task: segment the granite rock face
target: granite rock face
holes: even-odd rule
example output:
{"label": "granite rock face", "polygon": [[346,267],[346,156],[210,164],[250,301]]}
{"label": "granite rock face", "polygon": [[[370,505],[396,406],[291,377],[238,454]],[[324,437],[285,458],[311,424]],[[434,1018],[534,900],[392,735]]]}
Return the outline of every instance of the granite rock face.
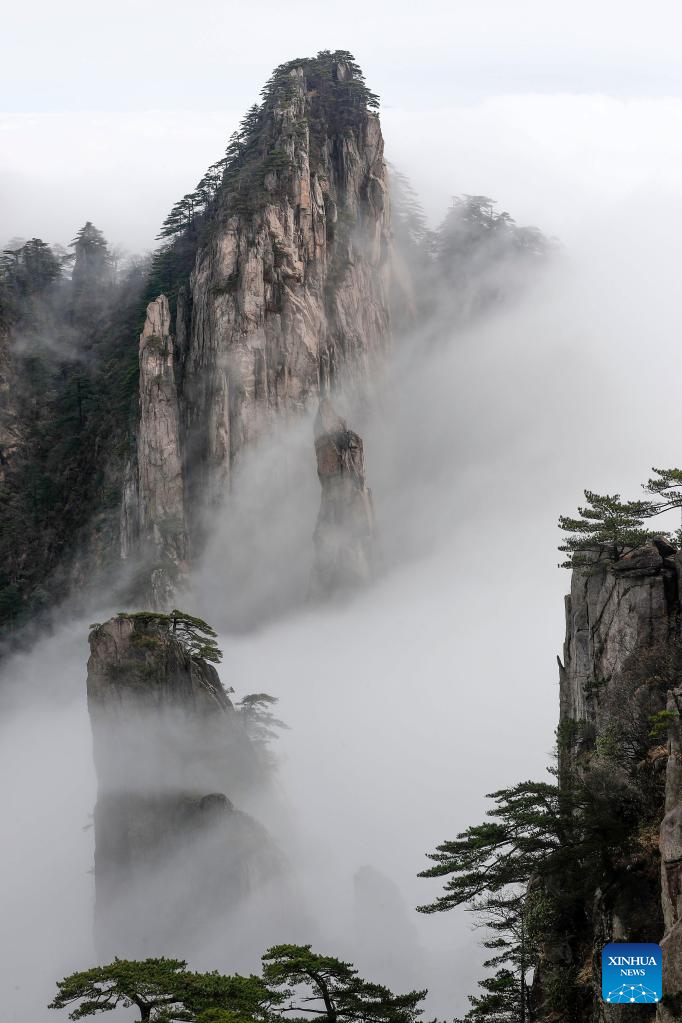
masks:
{"label": "granite rock face", "polygon": [[376,575],[377,557],[374,516],[371,493],[366,484],[362,440],[334,410],[330,400],[325,398],[321,401],[315,424],[315,446],[318,476],[321,484],[321,503],[314,535],[314,558],[311,585],[311,597],[322,597],[357,588],[368,583]]}
{"label": "granite rock face", "polygon": [[566,636],[560,675],[560,720],[588,721],[599,728],[603,723],[604,694],[616,693],[625,667],[633,654],[667,641],[675,625],[678,612],[678,563],[670,557],[663,558],[656,545],[651,544],[617,561],[595,560],[589,571],[573,570],[570,595],[566,599]]}
{"label": "granite rock face", "polygon": [[87,688],[98,789],[95,822],[96,937],[99,955],[153,955],[161,949],[181,951],[183,941],[189,944],[194,935],[229,917],[244,895],[282,870],[281,858],[264,828],[232,803],[262,781],[262,765],[212,665],[190,653],[162,624],[152,618],[118,617],[92,629]]}
{"label": "granite rock face", "polygon": [[[595,554],[589,566],[573,569],[570,594],[566,599],[566,637],[560,671],[560,722],[559,733],[560,777],[599,767],[600,743],[636,723],[648,731],[652,717],[665,709],[666,698],[662,675],[675,674],[679,648],[681,556],[665,541],[655,540],[615,562]],[[586,988],[590,1021],[620,1021],[627,1011],[628,1019],[678,1021],[682,1016],[674,1001],[682,994],[682,935],[679,897],[682,855],[682,777],[678,707],[682,689],[668,692],[669,749],[652,744],[647,757],[648,778],[659,778],[658,788],[665,791],[665,810],[659,840],[654,830],[641,836],[639,851],[614,883],[604,883],[585,904],[583,933],[572,935],[570,942],[543,949],[536,996],[556,971],[568,968]],[[607,1005],[601,999],[601,948],[610,941],[660,942],[664,949],[664,993],[674,998],[658,1005],[627,1006]],[[541,1008],[533,1019],[545,1019]]]}
{"label": "granite rock face", "polygon": [[682,1018],[682,686],[668,692],[667,708],[669,725],[669,737],[666,784],[665,815],[661,826],[660,839],[662,898],[662,905],[665,924],[665,934],[661,943],[663,951],[663,991],[678,995],[678,1003],[676,1008],[664,1004],[659,1007],[659,1019],[664,1023],[672,1023]]}
{"label": "granite rock face", "polygon": [[149,585],[145,603],[154,608],[168,608],[172,603],[176,580],[187,571],[189,550],[185,510],[185,488],[182,461],[179,398],[175,375],[175,352],[169,304],[166,296],[162,295],[148,305],[145,323],[140,338],[139,363],[139,423],[136,464],[128,463],[123,481],[121,527],[123,557],[141,557],[148,566]]}
{"label": "granite rock face", "polygon": [[390,349],[389,301],[391,257],[390,208],[380,120],[363,99],[355,101],[350,115],[343,106],[354,71],[341,59],[331,65],[322,90],[311,60],[289,68],[264,104],[254,140],[246,196],[222,184],[198,242],[194,270],[178,292],[173,313],[164,294],[150,304],[140,349],[140,416],[137,461],[126,473],[121,513],[122,555],[130,560],[142,554],[155,563],[149,590],[155,607],[172,605],[173,576],[183,576],[190,554],[202,547],[205,509],[218,505],[230,491],[235,463],[259,437],[282,427],[324,396],[347,387],[368,399]]}
{"label": "granite rock face", "polygon": [[[386,167],[378,115],[364,108],[353,123],[343,127],[317,105],[317,92],[305,62],[289,72],[287,86],[267,104],[261,134],[265,140],[262,158],[263,192],[257,208],[246,213],[224,207],[209,240],[199,249],[188,295],[189,322],[184,384],[184,402],[193,452],[192,487],[215,499],[222,495],[229,483],[230,467],[244,447],[269,428],[274,418],[292,416],[348,378],[365,385],[383,361],[389,347],[390,218]],[[352,71],[342,61],[334,65],[330,88],[339,90]]]}

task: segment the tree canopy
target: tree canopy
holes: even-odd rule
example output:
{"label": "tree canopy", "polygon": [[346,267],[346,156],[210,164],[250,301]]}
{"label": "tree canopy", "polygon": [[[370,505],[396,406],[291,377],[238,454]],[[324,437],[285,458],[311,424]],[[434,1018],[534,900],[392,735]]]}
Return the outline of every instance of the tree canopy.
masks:
{"label": "tree canopy", "polygon": [[266,693],[248,694],[236,703],[235,708],[250,738],[255,745],[262,750],[266,747],[271,740],[277,737],[277,732],[289,727],[272,712],[272,708],[278,703],[278,699]]}
{"label": "tree canopy", "polygon": [[184,1012],[182,994],[187,963],[182,960],[157,958],[135,961],[117,959],[112,963],[72,974],[57,983],[58,993],[47,1007],[60,1010],[75,1005],[69,1014],[69,1019],[76,1020],[121,1007],[136,1006],[140,1013],[139,1020],[160,1023],[173,1019],[179,1020],[192,1018]]}
{"label": "tree canopy", "polygon": [[263,978],[273,989],[281,991],[290,999],[294,1011],[301,1013],[304,1019],[309,1015],[322,1017],[329,1023],[415,1023],[422,1011],[419,1006],[427,991],[414,991],[401,995],[396,995],[382,985],[363,980],[351,964],[335,958],[313,952],[310,945],[277,945],[263,955]]}
{"label": "tree canopy", "polygon": [[75,261],[72,276],[74,287],[78,292],[101,283],[111,272],[112,264],[108,244],[102,232],[88,220],[85,225],[79,230],[70,245],[74,250]]}
{"label": "tree canopy", "polygon": [[280,945],[268,950],[262,958],[262,976],[221,975],[217,972],[199,973],[188,971],[185,960],[149,959],[142,961],[115,960],[110,964],[75,973],[58,982],[58,991],[49,1008],[60,1009],[72,1007],[69,1018],[76,1020],[117,1008],[136,1006],[142,1023],[168,1023],[172,1020],[200,1023],[273,1023],[294,1017],[300,1021],[318,1017],[329,1023],[415,1023],[421,1012],[419,1004],[427,992],[415,991],[402,995],[393,994],[387,987],[361,979],[352,964],[313,952],[310,946]]}
{"label": "tree canopy", "polygon": [[614,560],[618,560],[625,553],[643,544],[652,537],[661,535],[646,528],[643,522],[654,514],[654,502],[645,500],[623,501],[619,494],[601,495],[586,489],[585,494],[586,504],[578,508],[578,517],[560,516],[558,527],[568,535],[558,549],[569,556],[561,565],[569,568],[589,562],[588,552],[604,551]]}
{"label": "tree canopy", "polygon": [[648,498],[636,500],[623,500],[620,494],[602,495],[585,489],[585,505],[578,508],[578,516],[559,516],[559,528],[567,534],[558,549],[569,556],[560,567],[571,568],[589,563],[593,554],[603,553],[615,561],[652,539],[681,540],[682,530],[672,537],[670,533],[651,530],[645,523],[663,513],[682,506],[682,469],[653,469],[654,475],[642,486]]}
{"label": "tree canopy", "polygon": [[0,298],[5,293],[6,299],[19,298],[40,294],[61,277],[63,272],[63,261],[55,252],[52,247],[39,238],[34,238],[15,249],[5,249],[0,259]]}
{"label": "tree canopy", "polygon": [[219,648],[216,640],[217,634],[213,628],[202,619],[180,610],[175,609],[168,613],[148,611],[132,612],[120,612],[117,617],[154,623],[165,630],[182,644],[191,656],[215,663],[219,663],[222,659],[222,652]]}

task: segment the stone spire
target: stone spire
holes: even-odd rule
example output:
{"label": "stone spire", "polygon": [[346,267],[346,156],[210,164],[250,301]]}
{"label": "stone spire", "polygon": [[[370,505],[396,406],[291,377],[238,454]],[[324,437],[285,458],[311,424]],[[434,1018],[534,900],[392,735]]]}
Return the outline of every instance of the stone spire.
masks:
{"label": "stone spire", "polygon": [[329,398],[321,400],[315,423],[315,446],[318,476],[321,484],[321,503],[314,535],[314,559],[311,586],[311,597],[325,596],[367,584],[376,573],[376,549],[374,516],[371,493],[365,482],[362,440],[335,411]]}

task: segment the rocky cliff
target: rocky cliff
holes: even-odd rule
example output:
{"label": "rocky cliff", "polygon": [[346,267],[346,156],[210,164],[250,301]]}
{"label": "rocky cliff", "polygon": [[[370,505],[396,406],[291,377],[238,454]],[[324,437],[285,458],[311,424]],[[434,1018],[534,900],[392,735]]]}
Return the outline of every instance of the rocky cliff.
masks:
{"label": "rocky cliff", "polygon": [[95,822],[96,935],[99,955],[105,959],[114,954],[151,955],[161,949],[178,951],[230,915],[243,897],[282,869],[281,860],[264,828],[232,803],[263,782],[264,765],[238,718],[213,666],[178,639],[167,619],[149,614],[114,618],[91,631],[87,689],[98,789]]}
{"label": "rocky cliff", "polygon": [[217,496],[224,492],[232,464],[242,448],[266,429],[274,416],[296,414],[312,398],[333,388],[345,374],[365,383],[380,365],[389,345],[388,275],[389,271],[389,204],[382,135],[377,114],[367,107],[366,95],[350,62],[330,56],[284,66],[276,72],[246,142],[250,150],[235,181],[228,175],[218,198],[214,224],[198,250],[187,303],[180,313],[189,322],[183,388],[185,415],[196,456],[191,473],[193,487]]}
{"label": "rocky cliff", "polygon": [[151,588],[157,606],[162,606],[171,562],[181,572],[188,548],[183,509],[188,509],[188,531],[195,547],[200,546],[202,509],[223,499],[229,489],[233,466],[244,450],[266,432],[303,412],[315,400],[349,384],[367,395],[390,349],[389,290],[390,213],[381,129],[368,92],[350,55],[323,54],[278,68],[266,88],[263,105],[254,109],[222,172],[222,182],[198,226],[186,228],[182,240],[196,235],[194,267],[188,278],[175,280],[172,323],[169,303],[163,294],[150,306],[142,340],[140,371],[140,418],[137,464],[130,473],[141,489],[127,488],[123,506],[125,552],[135,549],[135,527],[139,520],[140,541],[151,539],[167,567]]}
{"label": "rocky cliff", "polygon": [[139,264],[116,276],[105,238],[90,222],[77,233],[72,280],[64,276],[60,259],[36,238],[17,254],[10,268],[0,267],[0,470],[9,494],[1,501],[3,569],[0,575],[0,625],[15,643],[26,620],[49,619],[51,607],[66,595],[86,603],[104,582],[114,601],[169,609],[177,585],[202,549],[210,521],[204,512],[219,505],[229,493],[237,463],[260,437],[280,431],[323,396],[350,386],[356,397],[370,395],[390,349],[391,229],[386,167],[376,101],[350,53],[325,52],[278,67],[228,145],[228,152],[174,208],[161,230],[164,241],[148,269]]}
{"label": "rocky cliff", "polygon": [[176,356],[168,299],[162,295],[148,305],[145,322],[140,338],[139,361],[139,422],[137,444],[137,459],[127,464],[122,497],[121,550],[124,560],[132,556],[143,559],[149,580],[146,596],[152,607],[170,607],[177,577],[186,571],[189,552],[186,523],[184,479],[182,461],[179,399],[175,371]]}
{"label": "rocky cliff", "polygon": [[[682,558],[666,541],[654,541],[615,562],[595,555],[591,564],[573,569],[570,595],[566,599],[566,637],[560,671],[559,783],[566,791],[579,780],[587,794],[601,799],[606,813],[596,824],[597,840],[604,851],[593,884],[576,908],[570,928],[544,942],[535,987],[537,1019],[562,1018],[593,1020],[658,1019],[667,1023],[682,1019],[682,929],[680,923],[680,864],[682,860],[682,794],[680,762],[679,681],[682,664],[680,649],[680,578]],[[664,950],[664,1001],[658,1005],[608,1006],[601,998],[601,950],[609,941],[660,942]],[[579,1015],[548,1016],[546,994],[562,977],[571,976],[573,1011],[580,1002]],[[593,868],[585,862],[581,868],[585,875]]]}
{"label": "rocky cliff", "polygon": [[663,951],[663,989],[669,996],[659,1010],[659,1023],[671,1023],[682,1018],[682,687],[678,685],[668,691],[666,712],[669,736],[665,791],[665,813],[660,832],[660,846],[662,893],[662,904],[665,928],[661,944]]}

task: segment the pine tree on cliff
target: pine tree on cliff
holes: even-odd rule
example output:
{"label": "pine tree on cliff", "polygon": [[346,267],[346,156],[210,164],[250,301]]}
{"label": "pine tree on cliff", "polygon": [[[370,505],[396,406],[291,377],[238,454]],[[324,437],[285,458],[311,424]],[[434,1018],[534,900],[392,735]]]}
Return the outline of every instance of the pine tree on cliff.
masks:
{"label": "pine tree on cliff", "polygon": [[532,920],[532,900],[528,892],[531,881],[561,872],[576,843],[571,810],[574,806],[572,794],[563,794],[555,783],[526,782],[490,795],[496,806],[488,812],[489,821],[469,828],[454,839],[443,843],[428,857],[436,864],[419,874],[425,878],[446,877],[445,893],[431,903],[417,907],[419,912],[430,914],[466,906],[493,935],[482,944],[494,954],[484,963],[485,968],[497,971],[478,983],[483,994],[469,996],[471,1008],[463,1020],[493,1023],[526,1023],[529,1019],[529,991],[526,978],[536,959],[538,934]]}
{"label": "pine tree on cliff", "polygon": [[[222,659],[222,652],[218,647],[215,630],[203,620],[186,612],[175,609],[167,614],[161,612],[143,611],[130,613],[120,612],[117,617],[123,619],[131,619],[148,623],[168,633],[184,646],[190,655],[214,663],[219,663]],[[99,623],[94,623],[90,629],[99,628]]]}
{"label": "pine tree on cliff", "polygon": [[663,534],[649,530],[644,525],[645,520],[656,514],[656,503],[649,500],[623,501],[620,495],[602,495],[585,490],[586,505],[578,508],[578,517],[560,516],[558,527],[568,535],[559,547],[560,551],[569,555],[560,567],[572,568],[589,563],[591,554],[602,552],[616,562],[626,553]]}
{"label": "pine tree on cliff", "polygon": [[[560,567],[571,568],[587,564],[595,553],[604,553],[616,562],[629,552],[651,540],[671,540],[669,533],[647,529],[645,522],[673,509],[682,508],[682,470],[677,468],[665,469],[651,468],[654,475],[642,487],[650,499],[623,502],[620,495],[602,495],[585,490],[586,505],[578,508],[578,516],[559,516],[559,528],[568,535],[558,549],[569,556]],[[674,536],[678,544],[682,543],[682,528]]]}

